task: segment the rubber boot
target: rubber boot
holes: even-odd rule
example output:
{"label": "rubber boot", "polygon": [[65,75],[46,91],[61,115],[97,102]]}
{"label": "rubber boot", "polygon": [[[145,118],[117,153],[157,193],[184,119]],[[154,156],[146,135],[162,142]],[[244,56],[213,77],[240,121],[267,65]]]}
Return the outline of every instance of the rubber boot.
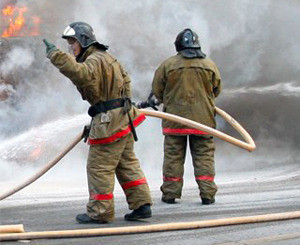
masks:
{"label": "rubber boot", "polygon": [[161,200],[163,200],[161,201],[166,203],[169,204],[175,204],[176,202],[175,203],[175,198],[172,198],[168,199],[164,197],[163,196]]}
{"label": "rubber boot", "polygon": [[201,198],[202,200],[202,204],[205,205],[209,205],[215,203],[215,199],[213,199]]}
{"label": "rubber boot", "polygon": [[79,214],[76,216],[76,220],[78,223],[85,224],[93,223],[104,224],[108,223],[107,221],[97,220],[95,220],[90,217],[85,213],[83,214]]}
{"label": "rubber boot", "polygon": [[132,212],[125,215],[124,218],[125,220],[130,221],[135,221],[141,219],[149,218],[153,216],[152,215],[150,204],[146,204],[142,206],[141,206],[137,209],[133,210]]}

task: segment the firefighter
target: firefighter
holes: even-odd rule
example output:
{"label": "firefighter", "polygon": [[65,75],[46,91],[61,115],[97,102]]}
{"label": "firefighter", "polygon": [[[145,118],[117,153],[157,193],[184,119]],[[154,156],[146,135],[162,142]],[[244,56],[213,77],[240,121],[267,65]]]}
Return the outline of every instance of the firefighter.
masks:
{"label": "firefighter", "polygon": [[92,119],[88,134],[89,152],[87,163],[87,174],[89,193],[89,200],[87,204],[87,212],[76,216],[76,220],[80,223],[106,223],[114,220],[114,198],[113,194],[115,175],[124,191],[129,208],[132,212],[125,215],[125,220],[136,220],[151,217],[151,208],[152,202],[149,188],[144,174],[134,153],[134,140],[132,132],[146,117],[130,104],[131,90],[131,81],[127,73],[119,62],[107,52],[108,46],[98,42],[91,26],[83,22],[75,22],[67,26],[62,36],[67,41],[74,56],[61,51],[54,45],[45,40],[47,56],[63,75],[69,78],[79,91],[83,100],[87,100],[91,106],[88,112]]}
{"label": "firefighter", "polygon": [[[221,78],[218,68],[212,60],[207,58],[201,49],[197,34],[190,29],[185,29],[178,34],[175,41],[177,55],[171,57],[164,61],[157,69],[154,76],[152,84],[152,90],[159,102],[163,103],[163,111],[169,113],[184,117],[213,128],[216,128],[215,113],[215,99],[219,94],[221,90]],[[170,121],[163,120],[162,125],[164,137],[163,183],[161,187],[162,195],[162,201],[171,204],[175,203],[175,199],[181,198],[182,193],[184,166],[187,144],[188,140],[193,163],[195,179],[199,188],[202,204],[207,205],[214,203],[217,187],[214,181],[215,174],[214,161],[214,153],[215,149],[213,137],[202,131],[186,127]]]}

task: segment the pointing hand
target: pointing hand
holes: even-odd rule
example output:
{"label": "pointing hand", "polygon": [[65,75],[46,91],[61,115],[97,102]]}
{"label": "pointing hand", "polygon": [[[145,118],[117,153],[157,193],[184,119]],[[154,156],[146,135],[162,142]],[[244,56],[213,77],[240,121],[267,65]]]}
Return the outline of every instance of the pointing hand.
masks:
{"label": "pointing hand", "polygon": [[43,41],[46,46],[46,53],[48,54],[53,51],[58,49],[56,47],[54,44],[50,43],[45,39],[43,39]]}

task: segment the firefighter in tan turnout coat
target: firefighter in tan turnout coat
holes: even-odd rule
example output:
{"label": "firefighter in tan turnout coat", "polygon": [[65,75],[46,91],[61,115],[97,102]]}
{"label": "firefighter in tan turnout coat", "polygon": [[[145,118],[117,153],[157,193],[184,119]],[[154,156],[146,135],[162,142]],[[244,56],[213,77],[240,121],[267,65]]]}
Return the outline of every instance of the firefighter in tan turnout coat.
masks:
{"label": "firefighter in tan turnout coat", "polygon": [[65,29],[62,37],[66,39],[74,56],[59,50],[52,44],[44,39],[47,49],[47,56],[60,72],[71,80],[81,94],[83,99],[88,101],[91,105],[88,112],[92,119],[88,140],[90,146],[87,164],[87,173],[89,193],[89,201],[87,205],[87,213],[77,215],[76,220],[80,223],[106,223],[114,220],[114,204],[113,195],[115,174],[124,191],[131,213],[125,215],[125,220],[134,220],[151,217],[151,208],[152,202],[148,185],[144,174],[134,153],[134,141],[132,131],[145,119],[144,115],[139,113],[137,109],[131,106],[130,99],[131,95],[130,78],[119,62],[106,51],[108,47],[98,42],[95,37],[92,27],[85,22],[74,22]]}
{"label": "firefighter in tan turnout coat", "polygon": [[[163,111],[190,119],[213,128],[216,128],[214,101],[221,91],[221,79],[218,69],[212,60],[208,59],[204,53],[202,53],[197,34],[190,29],[186,29],[178,34],[175,43],[176,50],[178,54],[164,61],[156,70],[152,85],[152,90],[158,101],[164,104]],[[162,201],[169,203],[175,203],[175,198],[181,198],[183,183],[184,166],[187,144],[188,139],[193,162],[195,179],[199,187],[202,204],[212,204],[215,200],[215,195],[217,191],[217,187],[214,181],[215,174],[214,161],[214,152],[215,148],[213,138],[206,133],[192,128],[188,128],[170,121],[163,120],[162,124],[164,137],[163,185],[161,186],[162,196]]]}

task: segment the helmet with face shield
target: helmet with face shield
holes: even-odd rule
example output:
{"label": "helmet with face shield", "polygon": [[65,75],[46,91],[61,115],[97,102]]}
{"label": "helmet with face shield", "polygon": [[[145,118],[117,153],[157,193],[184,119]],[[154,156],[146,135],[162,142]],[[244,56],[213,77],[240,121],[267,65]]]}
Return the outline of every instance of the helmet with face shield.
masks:
{"label": "helmet with face shield", "polygon": [[109,46],[100,43],[98,42],[94,33],[94,31],[90,25],[84,22],[74,22],[65,28],[65,29],[63,33],[62,38],[66,39],[69,38],[74,38],[78,41],[82,48],[87,48],[92,45],[96,46],[103,50],[107,50]]}

